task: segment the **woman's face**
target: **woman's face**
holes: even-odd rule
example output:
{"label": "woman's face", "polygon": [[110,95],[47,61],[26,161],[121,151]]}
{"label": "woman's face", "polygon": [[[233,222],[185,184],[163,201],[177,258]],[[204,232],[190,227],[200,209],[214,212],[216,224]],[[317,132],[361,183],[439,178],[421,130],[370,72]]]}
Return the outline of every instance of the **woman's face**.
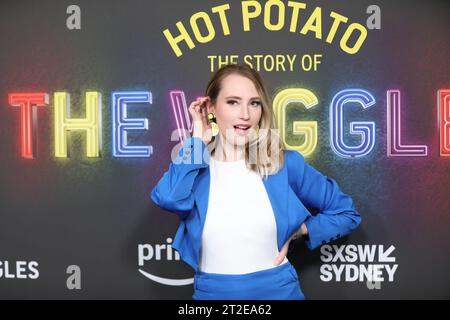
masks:
{"label": "woman's face", "polygon": [[227,141],[230,145],[244,146],[250,136],[258,126],[262,113],[262,101],[253,82],[246,77],[236,74],[232,74],[227,76],[222,80],[220,92],[215,103],[212,107],[212,112],[215,114],[220,133]]}

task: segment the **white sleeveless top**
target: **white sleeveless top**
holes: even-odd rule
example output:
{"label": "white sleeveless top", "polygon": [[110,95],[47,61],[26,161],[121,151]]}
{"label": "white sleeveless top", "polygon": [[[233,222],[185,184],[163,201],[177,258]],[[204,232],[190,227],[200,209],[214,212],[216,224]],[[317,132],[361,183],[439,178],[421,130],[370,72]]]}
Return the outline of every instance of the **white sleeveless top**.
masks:
{"label": "white sleeveless top", "polygon": [[[226,162],[214,160],[211,156],[210,161],[210,185],[208,207],[202,237],[199,268],[202,272],[228,274],[245,274],[275,267],[274,261],[278,254],[276,221],[272,207],[261,177],[256,173],[246,168],[245,160]],[[287,263],[289,259],[285,258],[281,264]]]}

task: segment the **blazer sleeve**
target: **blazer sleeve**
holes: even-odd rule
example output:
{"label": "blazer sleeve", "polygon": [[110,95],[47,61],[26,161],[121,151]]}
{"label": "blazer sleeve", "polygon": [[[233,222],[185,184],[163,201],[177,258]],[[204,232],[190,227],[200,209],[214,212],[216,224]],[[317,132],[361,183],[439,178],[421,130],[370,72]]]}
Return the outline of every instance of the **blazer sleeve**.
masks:
{"label": "blazer sleeve", "polygon": [[182,219],[186,219],[193,208],[194,204],[194,200],[193,187],[195,179],[201,168],[206,168],[209,164],[209,153],[202,139],[196,137],[192,137],[185,140],[180,149],[177,157],[170,164],[168,169],[163,175],[151,192],[150,197],[153,202],[163,209],[177,214]]}
{"label": "blazer sleeve", "polygon": [[309,217],[305,222],[308,232],[305,242],[308,248],[312,250],[321,245],[325,244],[348,234],[353,230],[357,228],[361,221],[361,217],[355,208],[351,197],[344,193],[339,187],[335,180],[322,174],[317,170],[305,162],[304,158],[298,151],[288,151],[291,161],[288,161],[289,179],[291,187],[301,201],[305,206],[314,208],[320,210],[317,214]]}

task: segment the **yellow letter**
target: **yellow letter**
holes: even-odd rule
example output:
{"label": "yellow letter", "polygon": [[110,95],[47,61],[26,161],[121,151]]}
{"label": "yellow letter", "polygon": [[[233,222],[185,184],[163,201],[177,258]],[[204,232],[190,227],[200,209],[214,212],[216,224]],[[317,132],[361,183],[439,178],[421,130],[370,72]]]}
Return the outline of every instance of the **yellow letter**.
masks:
{"label": "yellow letter", "polygon": [[321,19],[321,9],[320,7],[316,7],[316,8],[311,15],[300,32],[300,33],[305,34],[310,31],[311,31],[315,32],[317,40],[322,38]]}
{"label": "yellow letter", "polygon": [[181,56],[183,54],[178,46],[178,43],[185,40],[190,49],[194,48],[196,46],[195,45],[190,37],[181,21],[180,21],[176,23],[176,24],[181,34],[174,38],[168,29],[165,29],[163,32],[166,38],[171,46],[177,57]]}
{"label": "yellow letter", "polygon": [[[243,30],[245,31],[249,31],[250,29],[249,21],[251,17],[252,18],[258,17],[261,13],[261,6],[259,2],[257,1],[243,1],[242,4],[242,10],[243,26]],[[252,7],[256,9],[252,12],[249,12],[249,7]]]}
{"label": "yellow letter", "polygon": [[296,29],[298,18],[299,9],[304,9],[306,8],[306,4],[297,2],[289,1],[288,4],[288,6],[293,8],[291,21],[290,28],[290,32],[295,32],[296,30]]}
{"label": "yellow letter", "polygon": [[326,42],[331,44],[333,40],[339,25],[342,22],[346,23],[348,20],[348,18],[337,13],[332,11],[330,15],[330,17],[334,18],[334,20],[332,26],[326,39]]}
{"label": "yellow letter", "polygon": [[230,32],[227,20],[225,13],[225,10],[231,9],[229,4],[224,4],[226,5],[223,5],[215,7],[212,8],[212,12],[215,13],[219,13],[221,24],[224,35],[229,35],[230,33]]}
{"label": "yellow letter", "polygon": [[[362,44],[367,36],[367,29],[362,25],[358,23],[354,23],[350,24],[343,36],[340,42],[340,47],[341,45],[342,50],[350,54],[354,54],[359,50],[362,45]],[[354,29],[358,29],[361,33],[353,47],[351,48],[347,46],[347,42],[350,37]]]}
{"label": "yellow letter", "polygon": [[[277,31],[283,28],[284,24],[285,14],[285,7],[283,2],[279,0],[268,0],[265,5],[264,16],[264,24],[267,29],[273,31]],[[273,6],[278,6],[278,21],[276,25],[273,25],[270,20],[271,14],[271,7]]]}
{"label": "yellow letter", "polygon": [[305,139],[303,145],[291,145],[286,142],[286,133],[285,128],[287,124],[286,117],[286,110],[288,105],[293,102],[299,102],[309,109],[317,104],[318,100],[314,93],[306,89],[300,88],[291,88],[283,90],[276,95],[273,101],[274,112],[278,127],[280,131],[280,137],[285,143],[288,150],[295,150],[306,156],[312,153],[315,149],[317,145],[317,121],[293,121],[292,125],[293,135],[304,135]]}
{"label": "yellow letter", "polygon": [[[190,24],[195,36],[196,40],[201,43],[206,43],[210,41],[214,38],[215,34],[215,31],[211,21],[208,14],[204,12],[198,12],[191,16],[190,20]],[[201,34],[197,24],[197,19],[203,19],[204,22],[208,31],[208,35],[204,36]]]}
{"label": "yellow letter", "polygon": [[55,139],[55,157],[67,157],[67,139],[68,131],[77,130],[86,131],[86,141],[87,139],[86,151],[88,157],[99,157],[99,153],[101,149],[101,94],[98,92],[86,92],[86,118],[68,118],[70,115],[70,95],[64,92],[54,92],[54,117]]}

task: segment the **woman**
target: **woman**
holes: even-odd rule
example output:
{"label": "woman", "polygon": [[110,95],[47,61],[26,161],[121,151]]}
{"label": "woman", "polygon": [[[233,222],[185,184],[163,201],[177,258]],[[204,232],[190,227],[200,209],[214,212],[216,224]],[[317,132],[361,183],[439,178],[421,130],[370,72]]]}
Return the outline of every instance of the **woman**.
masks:
{"label": "woman", "polygon": [[[228,65],[216,71],[208,85],[204,97],[192,102],[189,108],[193,121],[192,137],[185,140],[178,154],[151,193],[151,199],[161,208],[176,213],[181,219],[172,247],[180,253],[181,258],[195,270],[193,299],[304,299],[296,271],[286,257],[290,240],[303,236],[309,249],[313,249],[349,233],[359,225],[361,219],[350,197],[342,192],[334,180],[322,174],[305,162],[303,156],[298,152],[285,150],[274,128],[274,119],[270,99],[258,73],[246,65]],[[305,206],[319,208],[319,214],[312,216]]]}

